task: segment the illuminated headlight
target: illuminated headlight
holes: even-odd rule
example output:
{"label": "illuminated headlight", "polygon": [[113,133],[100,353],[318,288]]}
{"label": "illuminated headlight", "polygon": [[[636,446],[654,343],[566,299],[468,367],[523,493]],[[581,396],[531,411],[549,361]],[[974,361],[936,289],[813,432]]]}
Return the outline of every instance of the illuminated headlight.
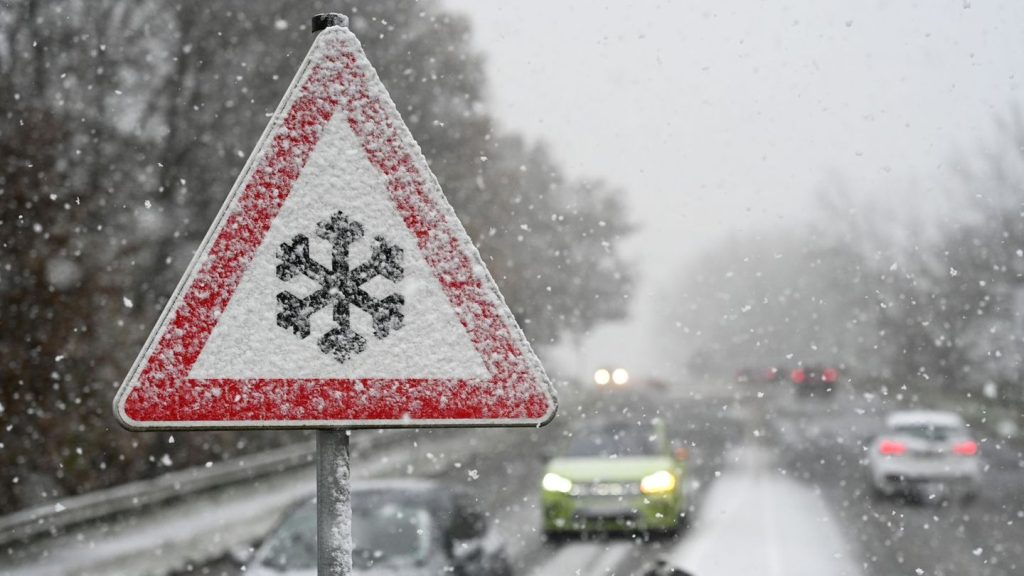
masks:
{"label": "illuminated headlight", "polygon": [[542,488],[546,491],[552,492],[567,493],[571,491],[573,484],[569,479],[554,473],[546,473],[542,480]]}
{"label": "illuminated headlight", "polygon": [[641,479],[640,486],[641,492],[645,494],[651,494],[668,492],[673,490],[676,486],[676,479],[674,475],[667,471],[663,470],[651,474]]}

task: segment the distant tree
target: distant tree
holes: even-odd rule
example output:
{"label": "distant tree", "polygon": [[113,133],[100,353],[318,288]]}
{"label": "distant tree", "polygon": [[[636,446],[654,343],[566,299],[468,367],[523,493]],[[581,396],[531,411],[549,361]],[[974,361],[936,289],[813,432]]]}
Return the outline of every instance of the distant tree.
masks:
{"label": "distant tree", "polygon": [[485,78],[481,56],[472,46],[468,20],[444,11],[436,0],[310,3],[264,0],[169,3],[153,0],[0,0],[0,295],[3,305],[0,339],[0,513],[41,500],[160,472],[168,465],[182,466],[295,439],[287,434],[223,433],[178,434],[171,445],[167,434],[127,434],[114,425],[109,405],[115,390],[156,319],[311,42],[309,16],[319,11],[346,11],[359,38],[517,316],[534,343],[549,343],[624,313],[630,274],[617,251],[618,240],[630,230],[616,191],[598,182],[568,180],[544,148],[498,130],[484,103]]}
{"label": "distant tree", "polygon": [[721,375],[745,365],[779,361],[780,354],[797,358],[818,355],[837,356],[874,380],[895,385],[909,399],[921,392],[977,397],[988,382],[999,385],[1000,401],[1024,403],[1024,115],[1016,109],[998,120],[996,142],[976,156],[964,155],[955,163],[963,167],[960,179],[950,183],[941,214],[928,214],[910,203],[889,203],[887,198],[869,201],[845,189],[840,178],[832,177],[823,189],[815,219],[797,233],[786,232],[722,243],[685,269],[682,292],[670,318],[692,356],[690,364],[697,369]]}

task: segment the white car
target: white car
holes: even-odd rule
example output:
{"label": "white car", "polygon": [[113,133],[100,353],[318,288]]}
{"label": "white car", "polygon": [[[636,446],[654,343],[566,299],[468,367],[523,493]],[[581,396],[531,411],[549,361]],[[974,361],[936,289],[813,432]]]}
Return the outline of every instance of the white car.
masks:
{"label": "white car", "polygon": [[875,437],[870,446],[868,460],[870,479],[876,494],[889,496],[899,494],[924,498],[957,495],[966,500],[976,495],[980,484],[981,469],[978,444],[971,436],[962,418],[957,414],[949,412],[916,410],[891,413],[886,419],[884,431]]}

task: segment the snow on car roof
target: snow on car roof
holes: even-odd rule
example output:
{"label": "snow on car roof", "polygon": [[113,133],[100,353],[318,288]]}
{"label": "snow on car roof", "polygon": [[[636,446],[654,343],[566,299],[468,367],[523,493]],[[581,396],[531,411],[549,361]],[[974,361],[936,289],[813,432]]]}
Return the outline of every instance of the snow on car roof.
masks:
{"label": "snow on car roof", "polygon": [[928,425],[946,427],[964,427],[963,419],[957,413],[942,411],[918,410],[906,411],[894,412],[889,415],[886,420],[887,427],[892,428],[917,425]]}

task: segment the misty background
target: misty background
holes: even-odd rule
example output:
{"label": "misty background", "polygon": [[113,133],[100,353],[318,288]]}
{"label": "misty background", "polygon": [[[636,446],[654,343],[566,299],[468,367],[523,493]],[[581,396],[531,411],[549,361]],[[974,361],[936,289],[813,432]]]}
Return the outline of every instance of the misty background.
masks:
{"label": "misty background", "polygon": [[660,376],[677,392],[720,385],[740,367],[838,361],[860,389],[917,400],[1021,405],[1021,341],[1024,336],[1024,129],[1016,73],[1024,39],[1014,27],[1024,8],[1015,3],[730,3],[619,5],[583,3],[476,4],[467,1],[287,3],[237,0],[175,6],[156,1],[0,0],[0,289],[3,304],[0,337],[0,507],[5,511],[296,440],[301,433],[130,434],[115,427],[110,401],[310,44],[309,16],[323,10],[344,11],[522,326],[562,387],[583,382],[597,366],[625,366],[634,374]]}
{"label": "misty background", "polygon": [[1024,42],[1016,23],[1024,19],[1024,6],[1016,2],[884,2],[756,1],[631,3],[528,0],[509,5],[450,0],[444,4],[469,15],[477,44],[484,47],[489,106],[501,123],[544,140],[570,173],[597,174],[623,187],[638,230],[624,244],[626,259],[637,266],[639,282],[630,295],[633,313],[627,322],[607,324],[595,331],[578,350],[562,349],[556,360],[580,379],[602,365],[625,365],[638,374],[679,377],[687,351],[662,347],[664,309],[683,295],[677,283],[699,271],[700,255],[723,243],[751,237],[780,240],[788,233],[805,246],[815,242],[811,229],[880,218],[878,245],[913,242],[903,224],[910,218],[929,226],[958,219],[960,202],[973,184],[964,181],[964,172],[983,155],[1013,153],[1003,126],[1020,105],[1020,68]]}

